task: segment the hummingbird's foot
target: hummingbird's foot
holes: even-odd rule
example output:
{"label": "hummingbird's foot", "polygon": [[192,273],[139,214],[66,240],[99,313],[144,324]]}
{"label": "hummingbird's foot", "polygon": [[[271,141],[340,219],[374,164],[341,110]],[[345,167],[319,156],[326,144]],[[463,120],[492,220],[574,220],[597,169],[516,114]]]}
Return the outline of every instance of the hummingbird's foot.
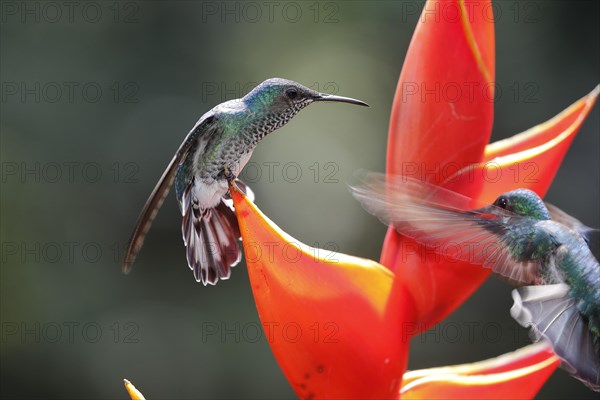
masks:
{"label": "hummingbird's foot", "polygon": [[223,175],[226,180],[230,183],[233,183],[236,179],[237,178],[230,169],[226,166],[225,166],[223,171]]}

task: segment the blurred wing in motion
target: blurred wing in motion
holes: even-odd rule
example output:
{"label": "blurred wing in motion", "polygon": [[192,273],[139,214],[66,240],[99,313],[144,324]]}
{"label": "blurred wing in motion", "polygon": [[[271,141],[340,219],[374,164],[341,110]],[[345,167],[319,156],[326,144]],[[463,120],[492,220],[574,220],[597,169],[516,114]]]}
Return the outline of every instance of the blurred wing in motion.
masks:
{"label": "blurred wing in motion", "polygon": [[146,235],[158,211],[162,205],[172,185],[178,166],[184,159],[199,136],[214,130],[216,125],[211,113],[207,113],[201,117],[194,127],[188,134],[172,159],[147,200],[139,216],[130,239],[122,264],[122,269],[124,273],[129,273],[135,260],[136,256],[143,244]]}
{"label": "blurred wing in motion", "polygon": [[476,202],[472,199],[449,190],[404,176],[390,176],[372,173],[362,173],[360,185],[351,187],[352,194],[368,212],[379,218],[383,223],[392,226],[401,234],[411,238],[427,247],[432,248],[451,262],[456,259],[490,268],[496,273],[514,282],[522,284],[534,284],[537,280],[540,263],[536,261],[518,261],[509,250],[517,246],[505,234],[508,230],[510,224],[526,223],[524,218],[497,207]]}
{"label": "blurred wing in motion", "polygon": [[530,336],[534,342],[544,339],[548,340],[552,343],[554,351],[563,361],[563,368],[575,377],[583,382],[594,391],[600,391],[600,355],[594,345],[592,337],[587,323],[579,312],[577,306],[577,300],[569,296],[569,286],[565,284],[555,284],[553,285],[525,286],[512,291],[514,303],[510,311],[511,315],[520,325],[530,328]]}

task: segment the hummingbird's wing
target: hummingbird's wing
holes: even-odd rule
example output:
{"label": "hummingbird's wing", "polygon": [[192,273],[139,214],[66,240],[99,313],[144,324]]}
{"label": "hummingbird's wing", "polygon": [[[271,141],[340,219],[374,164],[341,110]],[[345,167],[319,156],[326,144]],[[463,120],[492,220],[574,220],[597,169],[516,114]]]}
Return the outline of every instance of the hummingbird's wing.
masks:
{"label": "hummingbird's wing", "polygon": [[554,284],[552,285],[524,286],[512,291],[514,303],[510,311],[512,317],[522,326],[530,328],[530,336],[534,342],[544,339],[548,340],[552,343],[554,351],[563,361],[562,367],[593,390],[600,391],[600,355],[594,345],[588,324],[582,317],[577,306],[577,300],[569,295],[569,286],[565,284]]}
{"label": "hummingbird's wing", "polygon": [[157,213],[169,191],[172,185],[177,168],[197,139],[199,135],[204,135],[216,130],[218,126],[215,122],[214,115],[210,112],[203,115],[186,137],[180,146],[153,190],[146,202],[139,216],[130,239],[122,264],[122,269],[126,274],[130,271],[137,254],[142,246],[146,235]]}
{"label": "hummingbird's wing", "polygon": [[368,173],[362,179],[362,185],[351,187],[352,193],[368,212],[376,216],[384,223],[393,227],[400,233],[413,239],[429,248],[433,248],[434,252],[444,258],[450,263],[460,260],[490,268],[496,273],[514,282],[522,284],[534,284],[539,276],[540,262],[531,260],[519,260],[514,257],[510,249],[518,247],[507,233],[512,224],[525,224],[524,218],[500,208],[481,203],[452,191],[407,177]]}
{"label": "hummingbird's wing", "polygon": [[552,204],[546,202],[545,204],[551,216],[552,220],[561,224],[567,227],[576,231],[589,243],[589,235],[593,232],[598,230],[587,226],[577,219]]}

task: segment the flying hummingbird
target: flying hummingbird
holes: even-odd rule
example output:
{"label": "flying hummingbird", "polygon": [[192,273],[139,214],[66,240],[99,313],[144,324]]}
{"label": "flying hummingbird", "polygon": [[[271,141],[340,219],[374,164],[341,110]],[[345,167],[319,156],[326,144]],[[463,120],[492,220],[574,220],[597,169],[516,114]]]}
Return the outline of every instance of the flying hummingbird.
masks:
{"label": "flying hummingbird", "polygon": [[545,203],[531,190],[519,189],[500,195],[492,205],[482,204],[452,191],[407,177],[366,174],[359,185],[351,188],[352,193],[365,209],[401,234],[411,238],[434,251],[442,252],[451,258],[486,267],[517,286],[513,293],[514,304],[510,315],[522,325],[531,328],[530,335],[535,342],[546,338],[553,346],[554,352],[561,358],[565,369],[593,390],[600,391],[600,265],[590,250],[587,241],[589,232],[593,230],[554,206]]}
{"label": "flying hummingbird", "polygon": [[364,102],[350,98],[321,93],[289,80],[273,78],[263,82],[242,98],[221,103],[203,115],[185,138],[150,195],[135,225],[122,265],[123,272],[129,272],[153,220],[174,182],[176,195],[183,218],[182,231],[188,265],[193,271],[196,281],[213,285],[220,279],[229,279],[231,267],[238,263],[241,258],[241,251],[238,243],[240,232],[231,200],[227,198],[229,182],[236,181],[241,190],[249,192],[248,188],[236,178],[247,162],[256,146],[266,135],[283,126],[301,110],[313,102],[341,102],[367,106]]}

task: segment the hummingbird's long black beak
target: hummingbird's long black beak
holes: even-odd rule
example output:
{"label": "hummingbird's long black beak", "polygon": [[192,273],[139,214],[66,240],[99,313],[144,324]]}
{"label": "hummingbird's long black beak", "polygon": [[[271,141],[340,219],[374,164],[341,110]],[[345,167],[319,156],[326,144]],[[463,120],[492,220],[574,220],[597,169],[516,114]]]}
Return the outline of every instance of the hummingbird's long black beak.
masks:
{"label": "hummingbird's long black beak", "polygon": [[340,102],[348,103],[353,104],[369,107],[369,105],[363,101],[347,97],[333,95],[320,93],[316,96],[314,101]]}

